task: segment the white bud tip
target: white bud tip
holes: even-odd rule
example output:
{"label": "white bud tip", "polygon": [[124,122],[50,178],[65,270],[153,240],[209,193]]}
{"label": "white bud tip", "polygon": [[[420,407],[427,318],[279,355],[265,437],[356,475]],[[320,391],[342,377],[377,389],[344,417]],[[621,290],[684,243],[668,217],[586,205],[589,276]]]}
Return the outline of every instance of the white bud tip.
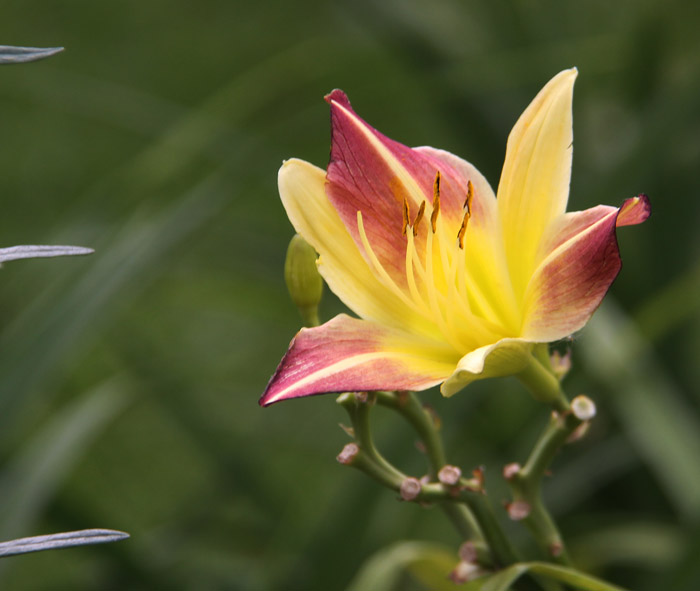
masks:
{"label": "white bud tip", "polygon": [[571,409],[573,413],[579,420],[588,421],[595,417],[596,413],[596,405],[591,399],[584,395],[579,395],[572,400],[571,405]]}
{"label": "white bud tip", "polygon": [[520,464],[513,462],[515,463],[510,463],[503,467],[503,475],[506,480],[510,480],[513,477],[520,472],[521,468]]}
{"label": "white bud tip", "polygon": [[459,549],[458,554],[461,561],[467,563],[475,564],[478,560],[478,554],[476,548],[472,542],[469,541],[462,544]]}
{"label": "white bud tip", "polygon": [[344,465],[350,465],[359,452],[359,446],[355,443],[347,443],[344,447],[340,454],[336,458],[338,462]]}
{"label": "white bud tip", "polygon": [[531,506],[527,502],[523,501],[515,501],[507,505],[507,511],[510,518],[515,521],[519,521],[525,518],[530,514],[531,510]]}
{"label": "white bud tip", "polygon": [[452,486],[456,485],[461,477],[461,469],[455,466],[450,465],[446,465],[441,468],[438,474],[438,479],[441,483],[445,485]]}
{"label": "white bud tip", "polygon": [[403,500],[410,501],[414,500],[420,494],[421,490],[421,482],[417,479],[413,477],[408,477],[401,483],[400,490],[400,495]]}

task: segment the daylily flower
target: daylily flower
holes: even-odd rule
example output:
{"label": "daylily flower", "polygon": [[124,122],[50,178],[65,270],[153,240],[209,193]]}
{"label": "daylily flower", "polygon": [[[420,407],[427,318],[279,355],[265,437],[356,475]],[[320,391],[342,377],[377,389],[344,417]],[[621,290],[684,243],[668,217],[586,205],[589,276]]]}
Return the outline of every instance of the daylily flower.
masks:
{"label": "daylily flower", "polygon": [[380,134],[354,112],[345,94],[337,89],[326,97],[331,109],[332,147],[327,172],[297,158],[285,162],[279,172],[280,197],[294,228],[319,252],[318,269],[331,289],[360,319],[341,314],[318,328],[303,329],[296,335],[260,401],[264,405],[291,398],[331,392],[385,390],[423,390],[441,383],[441,393],[449,397],[476,379],[520,373],[530,362],[535,345],[565,338],[583,327],[601,301],[621,267],[615,228],[643,222],[651,211],[645,195],[627,199],[620,208],[600,205],[584,211],[566,213],[572,156],[572,99],[576,68],[557,74],[538,94],[512,129],[496,198],[488,182],[473,165],[448,152],[428,147],[409,148]]}

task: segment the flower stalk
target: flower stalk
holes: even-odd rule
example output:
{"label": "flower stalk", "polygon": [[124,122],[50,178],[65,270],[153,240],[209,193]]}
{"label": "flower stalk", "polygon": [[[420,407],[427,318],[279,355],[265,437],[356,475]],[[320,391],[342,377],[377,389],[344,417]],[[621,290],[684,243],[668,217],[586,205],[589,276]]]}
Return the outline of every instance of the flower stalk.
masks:
{"label": "flower stalk", "polygon": [[[560,386],[559,381],[541,362],[533,358],[532,363],[518,376],[537,400],[551,404],[554,408],[547,426],[536,443],[523,468],[516,464],[509,464],[504,470],[504,475],[510,486],[513,496],[513,501],[509,507],[512,518],[520,520],[526,525],[539,545],[553,561],[566,565],[571,565],[571,560],[562,537],[554,520],[544,504],[542,497],[542,482],[556,454],[584,422],[581,413],[574,412]],[[590,406],[595,408],[591,401]]]}

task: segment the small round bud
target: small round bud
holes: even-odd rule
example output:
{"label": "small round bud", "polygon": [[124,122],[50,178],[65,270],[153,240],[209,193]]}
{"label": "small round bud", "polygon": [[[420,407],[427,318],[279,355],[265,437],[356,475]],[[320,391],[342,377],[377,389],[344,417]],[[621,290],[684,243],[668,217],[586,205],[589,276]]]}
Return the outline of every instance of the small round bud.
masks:
{"label": "small round bud", "polygon": [[531,510],[531,506],[527,502],[523,501],[515,501],[506,505],[506,509],[510,518],[515,521],[519,521],[525,518],[530,514]]}
{"label": "small round bud", "polygon": [[478,553],[476,548],[473,542],[467,541],[461,545],[458,551],[459,557],[462,562],[474,564],[478,562]]}
{"label": "small round bud", "polygon": [[548,550],[551,556],[553,557],[557,557],[561,555],[563,551],[563,544],[560,542],[554,542],[549,545]]}
{"label": "small round bud", "polygon": [[520,472],[521,468],[520,463],[514,462],[506,465],[503,469],[503,475],[506,480],[510,480],[514,477]]}
{"label": "small round bud", "polygon": [[413,477],[408,477],[401,483],[400,490],[400,495],[403,500],[408,501],[412,501],[420,494],[421,490],[421,482],[417,479]]}
{"label": "small round bud", "polygon": [[550,362],[552,369],[556,377],[561,381],[568,373],[572,367],[571,354],[571,350],[568,350],[563,354],[556,350],[551,353]]}
{"label": "small round bud", "polygon": [[318,313],[318,306],[321,300],[323,291],[323,281],[318,271],[316,264],[317,255],[315,251],[300,235],[296,234],[290,241],[287,252],[284,271],[286,284],[293,302],[298,308],[306,326],[315,326],[319,324]]}
{"label": "small round bud", "polygon": [[344,465],[348,465],[352,464],[352,463],[359,452],[359,446],[355,443],[349,443],[344,446],[344,448],[336,458],[338,462]]}
{"label": "small round bud", "polygon": [[596,405],[591,399],[584,395],[579,395],[574,398],[571,403],[571,409],[575,417],[583,421],[588,421],[595,417],[596,411]]}
{"label": "small round bud", "polygon": [[438,474],[438,479],[441,483],[445,485],[452,486],[456,485],[459,481],[461,477],[462,473],[460,468],[455,466],[449,465],[444,465],[440,470]]}
{"label": "small round bud", "polygon": [[461,561],[457,565],[449,575],[449,579],[454,583],[459,585],[475,579],[484,574],[481,568],[474,563]]}

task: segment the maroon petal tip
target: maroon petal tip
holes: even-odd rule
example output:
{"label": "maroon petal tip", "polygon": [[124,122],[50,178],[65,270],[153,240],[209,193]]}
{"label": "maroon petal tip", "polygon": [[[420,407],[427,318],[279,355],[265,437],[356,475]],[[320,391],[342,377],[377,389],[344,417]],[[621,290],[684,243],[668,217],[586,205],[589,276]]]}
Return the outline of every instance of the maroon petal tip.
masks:
{"label": "maroon petal tip", "polygon": [[324,100],[330,104],[334,102],[338,103],[346,107],[351,108],[350,102],[345,92],[339,89],[335,89],[328,94],[324,96]]}

